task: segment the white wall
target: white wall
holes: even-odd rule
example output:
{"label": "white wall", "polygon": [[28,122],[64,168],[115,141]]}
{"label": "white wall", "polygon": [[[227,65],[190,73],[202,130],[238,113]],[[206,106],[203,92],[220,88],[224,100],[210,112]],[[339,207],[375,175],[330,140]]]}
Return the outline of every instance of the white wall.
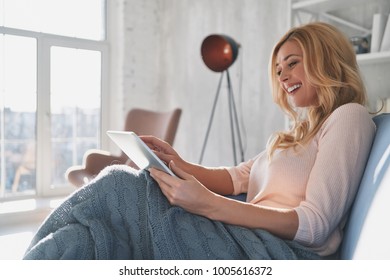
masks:
{"label": "white wall", "polygon": [[[113,94],[115,102],[110,106],[113,113],[111,122],[113,126],[122,127],[122,121],[118,121],[118,110],[122,112],[134,107],[141,107],[165,111],[179,106],[184,110],[174,146],[185,159],[198,162],[220,75],[208,69],[204,64],[200,55],[201,43],[206,36],[215,33],[229,35],[242,45],[237,61],[229,69],[238,110],[246,129],[241,128],[246,148],[245,159],[250,158],[263,149],[271,132],[283,127],[284,119],[278,108],[272,102],[268,78],[268,60],[273,45],[287,29],[287,0],[240,0],[148,0],[144,1],[134,0],[118,0],[110,2],[110,9],[120,14],[113,17],[115,24],[110,26],[111,49],[114,54],[122,57],[123,61],[114,58],[114,73],[122,73],[122,78],[114,75],[112,88],[116,91],[123,91],[123,107],[117,92]],[[233,161],[225,76],[204,158],[203,165],[232,165]],[[123,26],[119,23],[123,18]],[[124,47],[117,46],[123,43]]]}

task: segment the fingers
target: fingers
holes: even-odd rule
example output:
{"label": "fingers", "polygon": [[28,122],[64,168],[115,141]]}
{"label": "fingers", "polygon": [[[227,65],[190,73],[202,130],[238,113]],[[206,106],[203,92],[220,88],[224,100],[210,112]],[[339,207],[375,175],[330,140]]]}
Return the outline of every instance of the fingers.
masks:
{"label": "fingers", "polygon": [[163,152],[155,151],[156,150],[152,151],[157,155],[157,157],[161,159],[166,165],[169,165],[169,161],[170,163],[174,157],[171,154],[167,154]]}
{"label": "fingers", "polygon": [[171,148],[171,146],[166,142],[156,137],[148,135],[142,135],[144,136],[140,136],[141,140],[153,150],[159,151],[163,151]]}
{"label": "fingers", "polygon": [[165,196],[171,205],[179,206],[188,211],[194,213],[200,213],[199,211],[203,209],[202,205],[210,199],[206,198],[212,193],[198,181],[197,181],[195,177],[187,173],[175,164],[172,160],[169,165],[173,172],[180,177],[180,178],[169,175],[162,171],[152,168],[149,170],[151,175],[158,184],[162,192]]}
{"label": "fingers", "polygon": [[150,168],[149,171],[152,178],[156,181],[160,188],[163,193],[170,203],[173,204],[172,193],[174,190],[173,185],[177,183],[177,180],[181,180],[177,177],[175,177],[168,174],[162,171],[158,170],[154,168]]}
{"label": "fingers", "polygon": [[150,168],[149,170],[150,174],[155,181],[160,185],[160,187],[164,184],[170,186],[174,184],[176,179],[175,177],[170,175],[165,172],[154,168]]}
{"label": "fingers", "polygon": [[140,136],[140,137],[145,143],[157,156],[159,158],[168,165],[173,159],[183,165],[183,161],[180,157],[180,156],[170,144],[156,137],[147,135],[148,136],[142,135],[144,136]]}
{"label": "fingers", "polygon": [[188,179],[192,177],[192,176],[193,175],[189,174],[179,167],[177,166],[173,160],[172,160],[170,161],[169,162],[169,168],[179,177],[183,179]]}

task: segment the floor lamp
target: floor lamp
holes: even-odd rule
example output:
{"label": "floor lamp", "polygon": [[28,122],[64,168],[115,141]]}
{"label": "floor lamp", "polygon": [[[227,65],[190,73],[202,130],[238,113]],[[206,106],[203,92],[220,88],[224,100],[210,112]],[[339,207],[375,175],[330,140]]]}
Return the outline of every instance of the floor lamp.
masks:
{"label": "floor lamp", "polygon": [[230,36],[213,34],[205,38],[201,47],[201,54],[204,62],[208,68],[215,72],[220,72],[221,76],[218,84],[217,91],[215,96],[211,114],[204,141],[199,161],[199,165],[202,162],[213,120],[216,107],[220,92],[222,81],[225,74],[227,78],[229,111],[232,146],[234,161],[235,165],[237,165],[237,145],[238,145],[240,160],[244,162],[244,154],[237,112],[228,68],[234,63],[238,55],[239,44],[237,44]]}

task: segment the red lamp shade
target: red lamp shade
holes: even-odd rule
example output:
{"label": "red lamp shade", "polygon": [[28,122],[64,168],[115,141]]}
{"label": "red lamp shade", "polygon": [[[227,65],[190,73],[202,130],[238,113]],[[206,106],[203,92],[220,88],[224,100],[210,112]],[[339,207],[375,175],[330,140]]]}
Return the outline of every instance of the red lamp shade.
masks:
{"label": "red lamp shade", "polygon": [[201,52],[202,58],[207,67],[213,71],[218,72],[222,72],[229,68],[233,64],[237,57],[238,53],[239,44],[237,43],[231,38],[229,36],[213,34],[205,38],[202,44],[201,48]]}

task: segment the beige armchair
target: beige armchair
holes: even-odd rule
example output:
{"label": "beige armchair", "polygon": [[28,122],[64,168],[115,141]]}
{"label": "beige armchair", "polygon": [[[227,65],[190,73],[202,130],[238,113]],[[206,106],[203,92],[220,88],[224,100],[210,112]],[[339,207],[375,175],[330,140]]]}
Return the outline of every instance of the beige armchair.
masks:
{"label": "beige armchair", "polygon": [[[178,108],[168,112],[159,112],[141,109],[136,108],[129,111],[126,118],[124,131],[133,131],[138,135],[153,135],[173,145],[182,110]],[[114,155],[106,151],[94,149],[86,152],[84,156],[83,164],[80,166],[72,166],[67,170],[65,175],[69,182],[78,187],[80,187],[88,182],[92,179],[103,169],[107,166],[115,164],[131,164],[130,160],[123,152],[119,155]]]}

